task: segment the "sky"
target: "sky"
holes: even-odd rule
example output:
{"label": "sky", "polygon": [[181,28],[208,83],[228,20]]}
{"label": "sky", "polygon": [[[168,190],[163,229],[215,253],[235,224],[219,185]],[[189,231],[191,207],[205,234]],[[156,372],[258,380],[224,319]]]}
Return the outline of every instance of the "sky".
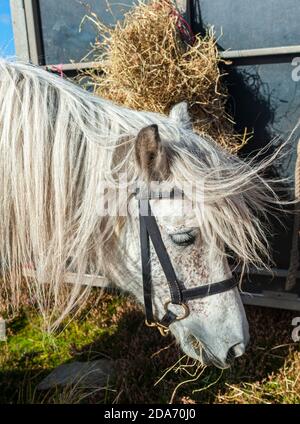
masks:
{"label": "sky", "polygon": [[15,54],[15,50],[14,46],[12,26],[11,19],[9,3],[9,0],[0,0],[0,56],[10,56]]}

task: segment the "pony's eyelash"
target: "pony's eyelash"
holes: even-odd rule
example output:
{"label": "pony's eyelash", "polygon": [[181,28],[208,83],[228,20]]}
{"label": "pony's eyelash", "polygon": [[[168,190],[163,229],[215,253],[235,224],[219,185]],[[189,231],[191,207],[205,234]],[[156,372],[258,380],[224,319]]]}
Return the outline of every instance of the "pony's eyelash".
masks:
{"label": "pony's eyelash", "polygon": [[196,238],[196,235],[192,232],[185,232],[187,233],[182,233],[174,234],[170,235],[171,239],[176,245],[183,246],[187,246],[193,244]]}

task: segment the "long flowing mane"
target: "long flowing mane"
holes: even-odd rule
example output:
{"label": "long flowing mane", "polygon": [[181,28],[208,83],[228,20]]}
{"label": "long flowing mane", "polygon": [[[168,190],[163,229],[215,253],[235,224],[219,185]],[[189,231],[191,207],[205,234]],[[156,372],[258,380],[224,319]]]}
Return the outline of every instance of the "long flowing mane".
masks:
{"label": "long flowing mane", "polygon": [[[276,198],[268,183],[259,174],[271,160],[251,166],[226,152],[205,136],[201,137],[169,117],[154,113],[133,111],[95,96],[72,83],[31,65],[14,62],[0,61],[0,240],[2,285],[12,308],[18,308],[23,285],[37,304],[45,320],[56,325],[79,303],[83,301],[88,291],[77,284],[69,286],[63,284],[65,272],[70,269],[77,274],[78,282],[84,273],[104,275],[116,283],[123,278],[126,272],[126,257],[119,244],[120,216],[99,216],[96,211],[100,184],[117,184],[120,173],[126,170],[128,177],[128,186],[139,178],[134,152],[134,140],[141,128],[154,123],[158,125],[161,138],[167,144],[173,158],[171,176],[175,184],[181,181],[202,181],[205,209],[200,231],[213,252],[225,243],[243,263],[254,263],[262,265],[267,255],[267,244],[259,218],[253,213],[253,207],[263,214],[268,204],[276,204]],[[22,271],[30,265],[37,271],[35,278],[27,278]]]}

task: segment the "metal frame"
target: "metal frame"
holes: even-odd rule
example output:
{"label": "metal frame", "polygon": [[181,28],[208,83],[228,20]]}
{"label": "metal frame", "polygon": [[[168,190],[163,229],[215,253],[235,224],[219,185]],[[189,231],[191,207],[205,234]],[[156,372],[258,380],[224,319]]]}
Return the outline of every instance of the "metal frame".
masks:
{"label": "metal frame", "polygon": [[[39,0],[10,0],[10,4],[12,15],[15,42],[16,56],[24,60],[28,60],[37,65],[57,66],[57,64],[45,64],[44,52],[41,27]],[[220,51],[220,57],[225,60],[232,62],[233,66],[269,63],[279,63],[291,61],[293,57],[300,55],[300,44],[293,46],[284,46],[268,48]],[[93,67],[97,66],[93,61],[85,64],[81,63],[62,64],[63,71],[69,72],[84,68]],[[188,20],[192,20],[192,7],[189,1],[181,0],[177,0],[178,6],[183,14],[184,12]]]}
{"label": "metal frame", "polygon": [[12,23],[13,27],[14,39],[16,54],[21,60],[25,61],[29,61],[30,59],[28,40],[27,31],[27,27],[24,8],[24,1],[22,0],[18,1],[10,0],[10,4]]}
{"label": "metal frame", "polygon": [[[241,294],[243,302],[248,305],[252,305],[264,307],[269,307],[296,311],[300,311],[300,298],[297,294],[293,293],[263,290],[259,293],[243,292]],[[80,285],[87,285],[104,289],[108,289],[113,287],[109,281],[105,277],[86,274],[80,277]],[[65,283],[70,284],[78,284],[78,277],[76,274],[68,272],[65,277]],[[36,278],[37,273],[34,269],[27,268],[22,270],[26,277]],[[279,271],[285,271],[284,269]]]}
{"label": "metal frame", "polygon": [[[284,269],[272,268],[271,271],[250,267],[248,272],[245,275],[243,280],[241,296],[244,304],[292,310],[296,311],[300,311],[300,292],[299,288],[300,276],[300,271],[297,272],[298,286],[292,291],[286,291],[284,282],[288,274],[288,270]],[[270,283],[272,280],[272,286],[273,290],[267,290],[263,288],[268,280]],[[235,273],[239,276],[241,272],[241,269],[237,269]],[[258,281],[262,279],[267,280],[263,283]]]}
{"label": "metal frame", "polygon": [[[45,64],[44,50],[42,36],[39,4],[39,0],[10,0],[16,52],[16,56],[25,61],[29,61],[35,64],[45,66],[46,69],[57,67],[69,76],[74,75],[80,70],[98,66],[95,62],[81,63],[72,63],[59,65],[55,64]],[[220,51],[220,55],[222,59],[232,66],[247,65],[256,65],[270,63],[278,63],[291,62],[294,57],[300,54],[300,45],[286,46],[267,48],[240,50],[232,50]],[[243,299],[245,303],[263,306],[287,308],[294,310],[300,310],[300,298],[296,293],[263,291],[260,293],[243,294]],[[185,14],[187,19],[192,23],[193,15],[192,1],[187,0],[177,0],[180,11]],[[273,269],[271,273],[259,270],[251,269],[249,275],[261,275],[281,278],[285,278],[287,274],[287,270]]]}
{"label": "metal frame", "polygon": [[293,46],[287,46],[267,48],[252,49],[238,50],[232,50],[220,51],[220,56],[222,59],[231,61],[234,66],[247,65],[254,65],[276,63],[286,63],[291,62],[294,57],[298,55],[300,56],[300,45]]}
{"label": "metal frame", "polygon": [[[80,284],[82,285],[101,288],[109,288],[113,285],[104,277],[100,275],[98,277],[97,275],[83,274],[80,278]],[[35,278],[39,277],[42,282],[46,284],[48,282],[46,278],[44,280],[40,278],[41,276],[38,272],[32,269],[28,268],[24,268],[22,274],[28,278]],[[68,284],[78,284],[78,275],[74,273],[67,272],[64,278],[64,282]]]}
{"label": "metal frame", "polygon": [[300,45],[295,45],[293,46],[286,46],[267,48],[252,49],[236,50],[226,50],[221,53],[222,58],[226,59],[226,58],[230,59],[250,57],[255,57],[255,58],[259,57],[268,56],[277,56],[293,54],[294,55],[300,53]]}
{"label": "metal frame", "polygon": [[44,56],[44,51],[42,35],[41,27],[40,14],[39,1],[33,0],[24,0],[24,9],[27,27],[27,35],[28,39],[29,51],[30,58],[32,62],[38,65],[42,65],[45,63]]}
{"label": "metal frame", "polygon": [[300,311],[300,297],[293,293],[274,291],[270,291],[264,290],[260,293],[248,293],[242,292],[241,295],[244,304],[257,306],[274,308],[279,309],[284,309],[296,311]]}
{"label": "metal frame", "polygon": [[12,17],[13,28],[15,43],[16,55],[19,59],[29,61],[37,65],[44,65],[44,52],[41,28],[39,2],[38,0],[18,0],[20,1],[10,0],[10,5]]}

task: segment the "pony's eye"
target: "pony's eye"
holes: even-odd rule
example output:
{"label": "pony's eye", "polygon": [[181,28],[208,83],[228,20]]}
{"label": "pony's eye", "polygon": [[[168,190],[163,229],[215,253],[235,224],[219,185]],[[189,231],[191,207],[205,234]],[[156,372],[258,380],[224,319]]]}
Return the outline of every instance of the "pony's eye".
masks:
{"label": "pony's eye", "polygon": [[171,239],[176,245],[183,246],[187,246],[192,244],[195,242],[196,236],[194,232],[185,232],[183,233],[179,233],[170,235]]}

